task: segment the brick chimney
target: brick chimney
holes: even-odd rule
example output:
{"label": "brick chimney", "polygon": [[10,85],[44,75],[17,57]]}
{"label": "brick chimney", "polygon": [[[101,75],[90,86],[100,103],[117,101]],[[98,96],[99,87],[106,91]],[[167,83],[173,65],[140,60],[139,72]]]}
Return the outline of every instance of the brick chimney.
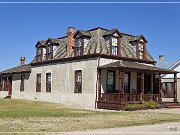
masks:
{"label": "brick chimney", "polygon": [[160,61],[164,61],[164,55],[159,55],[159,59]]}
{"label": "brick chimney", "polygon": [[20,65],[24,65],[25,63],[25,57],[21,57],[20,61]]}
{"label": "brick chimney", "polygon": [[75,32],[75,28],[73,27],[68,27],[67,30],[67,56],[69,57],[73,51],[73,48],[75,44],[75,40],[73,36],[74,36]]}

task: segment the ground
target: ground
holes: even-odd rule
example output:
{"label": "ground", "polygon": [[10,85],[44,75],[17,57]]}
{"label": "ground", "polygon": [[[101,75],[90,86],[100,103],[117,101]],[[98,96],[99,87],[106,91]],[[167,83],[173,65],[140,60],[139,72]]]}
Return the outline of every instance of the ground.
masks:
{"label": "ground", "polygon": [[[132,112],[122,111],[113,111],[95,110],[91,110],[73,109],[69,107],[59,104],[43,102],[33,101],[20,100],[8,99],[0,99],[0,133],[7,132],[18,132],[16,133],[23,132],[26,134],[28,132],[39,132],[43,133],[48,132],[63,132],[82,131],[98,129],[117,128],[122,127],[142,125],[156,124],[160,123],[171,122],[180,122],[180,111],[175,113],[166,111],[158,110],[148,111],[150,110],[144,111],[136,111]],[[166,110],[168,109],[163,109]]]}

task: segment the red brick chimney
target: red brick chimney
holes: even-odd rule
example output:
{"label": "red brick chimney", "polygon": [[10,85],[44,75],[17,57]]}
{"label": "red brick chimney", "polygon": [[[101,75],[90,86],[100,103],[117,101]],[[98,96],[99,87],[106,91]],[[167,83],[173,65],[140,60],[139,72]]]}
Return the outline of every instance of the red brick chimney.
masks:
{"label": "red brick chimney", "polygon": [[73,27],[68,27],[67,30],[67,56],[69,57],[73,51],[73,48],[75,44],[75,40],[73,36],[74,36],[75,32],[75,28]]}
{"label": "red brick chimney", "polygon": [[21,57],[20,61],[20,65],[24,65],[25,63],[25,57]]}

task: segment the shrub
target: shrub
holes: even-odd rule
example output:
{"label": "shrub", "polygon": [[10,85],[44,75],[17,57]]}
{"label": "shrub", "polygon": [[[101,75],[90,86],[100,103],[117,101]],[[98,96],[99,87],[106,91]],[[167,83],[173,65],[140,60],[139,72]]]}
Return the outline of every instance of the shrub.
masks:
{"label": "shrub", "polygon": [[137,103],[131,104],[126,104],[124,110],[129,111],[141,110],[148,109],[157,109],[161,108],[161,106],[158,102],[152,101],[148,101],[150,102],[144,102],[140,104],[135,104]]}

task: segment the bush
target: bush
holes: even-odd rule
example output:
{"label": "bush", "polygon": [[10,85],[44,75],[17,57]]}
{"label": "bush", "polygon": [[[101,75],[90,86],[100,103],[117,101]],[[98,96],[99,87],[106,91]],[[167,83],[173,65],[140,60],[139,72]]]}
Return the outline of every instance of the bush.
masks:
{"label": "bush", "polygon": [[137,103],[131,104],[126,104],[124,110],[129,111],[141,110],[148,109],[157,109],[161,108],[161,105],[158,103],[154,101],[150,101],[148,102],[144,102],[140,104],[135,104]]}

